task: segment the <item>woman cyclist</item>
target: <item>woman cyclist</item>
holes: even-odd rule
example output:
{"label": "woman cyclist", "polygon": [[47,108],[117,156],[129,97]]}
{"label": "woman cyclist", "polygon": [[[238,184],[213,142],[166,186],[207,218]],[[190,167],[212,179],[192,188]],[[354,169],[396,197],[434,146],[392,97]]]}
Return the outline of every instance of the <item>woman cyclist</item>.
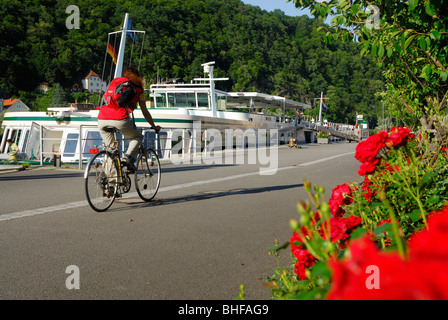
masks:
{"label": "woman cyclist", "polygon": [[[98,127],[103,140],[107,146],[111,146],[115,141],[115,137],[114,132],[110,130],[110,127],[114,127],[124,136],[129,140],[129,146],[122,160],[131,172],[135,170],[135,161],[138,149],[143,140],[142,133],[136,127],[133,119],[131,119],[130,114],[138,101],[138,103],[146,120],[156,132],[160,131],[161,127],[155,124],[151,115],[147,109],[145,101],[143,86],[143,81],[137,69],[133,67],[127,67],[123,72],[121,77],[114,79],[106,92],[105,96],[106,104],[101,107],[98,116]],[[116,90],[111,90],[111,87],[115,87],[117,83],[124,83],[127,81],[131,82],[132,86],[134,95],[126,105],[119,103],[116,99],[112,98],[106,99],[107,93]]]}

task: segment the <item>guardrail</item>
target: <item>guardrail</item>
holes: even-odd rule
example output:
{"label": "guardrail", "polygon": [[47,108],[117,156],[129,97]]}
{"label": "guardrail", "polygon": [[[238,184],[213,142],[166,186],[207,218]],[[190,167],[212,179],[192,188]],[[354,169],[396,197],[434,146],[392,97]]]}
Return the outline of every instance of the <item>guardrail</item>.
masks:
{"label": "guardrail", "polygon": [[330,133],[330,135],[347,140],[358,141],[362,140],[368,137],[369,133],[368,130],[364,129],[358,128],[354,125],[345,124],[333,122],[324,122],[320,123],[316,122],[312,116],[308,115],[304,115],[301,119],[299,117],[296,122],[296,125],[301,128],[311,130],[317,132],[322,131]]}
{"label": "guardrail", "polygon": [[[98,130],[96,125],[81,125],[76,133],[76,129],[71,133],[64,135],[61,131],[52,129],[39,124],[34,124],[38,126],[38,131],[39,136],[32,138],[37,140],[33,150],[26,150],[33,155],[33,159],[29,160],[39,160],[42,167],[45,162],[51,162],[59,166],[63,162],[65,163],[78,164],[79,169],[82,169],[83,165],[87,163],[92,155],[92,149],[104,150],[104,144]],[[166,147],[167,143],[166,133],[157,135],[149,129],[143,129],[144,141],[145,147],[153,148],[162,159],[166,151],[171,149]],[[128,140],[118,133],[117,138],[119,141],[120,152],[124,152],[127,148],[128,144]],[[51,137],[50,132],[61,132],[58,137]],[[72,158],[68,162],[66,158]],[[152,138],[150,133],[155,136]]]}

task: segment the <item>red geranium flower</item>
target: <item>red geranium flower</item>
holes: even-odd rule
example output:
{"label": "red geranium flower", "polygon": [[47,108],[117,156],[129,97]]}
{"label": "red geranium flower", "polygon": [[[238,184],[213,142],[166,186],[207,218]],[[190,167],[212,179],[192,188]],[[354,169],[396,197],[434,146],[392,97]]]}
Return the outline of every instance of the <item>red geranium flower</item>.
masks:
{"label": "red geranium flower", "polygon": [[[333,243],[339,242],[338,244],[341,248],[345,247],[345,243],[349,238],[353,230],[354,230],[363,223],[361,218],[356,216],[351,216],[347,218],[341,218],[337,217],[329,219],[330,229],[331,230],[330,239]],[[321,235],[325,240],[325,234],[322,228],[327,228],[327,225],[322,225],[320,231]]]}
{"label": "red geranium flower", "polygon": [[[294,233],[290,240],[291,250],[292,254],[298,259],[294,267],[294,271],[297,276],[299,280],[303,280],[307,279],[306,274],[306,269],[308,269],[314,265],[317,260],[311,255],[307,249],[305,249],[302,243],[302,239],[298,233],[294,232]],[[306,236],[307,233],[303,234]]]}
{"label": "red geranium flower", "polygon": [[[433,299],[448,299],[448,249],[446,245],[448,238],[448,205],[441,210],[430,214],[428,218],[428,230],[424,230],[413,235],[408,243],[409,259],[403,260],[396,252],[390,253],[381,252],[368,236],[352,242],[350,246],[348,259],[341,261],[330,261],[330,266],[332,273],[332,286],[328,294],[328,299],[367,299],[371,300],[378,299],[384,300]],[[375,287],[368,286],[373,276],[371,269],[377,276],[372,280],[377,282]]]}
{"label": "red geranium flower", "polygon": [[[331,300],[382,300],[435,299],[437,296],[425,280],[418,276],[419,272],[417,267],[401,259],[398,254],[385,253],[381,253],[367,235],[363,238],[353,242],[350,247],[350,258],[341,262],[331,261],[330,266],[332,273],[332,285],[327,298]],[[368,286],[377,280],[378,288]],[[376,272],[377,279],[371,277],[375,276],[372,272]]]}
{"label": "red geranium flower", "polygon": [[370,161],[365,161],[367,162],[362,163],[358,171],[358,173],[360,176],[364,176],[372,173],[376,170],[376,166],[380,163],[381,159],[375,158]]}
{"label": "red geranium flower", "polygon": [[375,134],[360,142],[358,144],[356,148],[355,158],[361,162],[371,162],[377,156],[379,151],[386,146],[385,143],[388,136],[388,131],[384,130],[376,134]]}
{"label": "red geranium flower", "polygon": [[392,127],[390,131],[390,134],[386,140],[386,143],[385,143],[388,148],[394,147],[401,146],[407,143],[411,135],[411,132],[409,128],[399,127]]}
{"label": "red geranium flower", "polygon": [[371,188],[372,183],[371,183],[370,179],[366,176],[364,179],[361,189],[362,191],[363,189],[363,196],[369,201],[367,202],[371,202],[373,197],[377,192],[373,192]]}
{"label": "red geranium flower", "polygon": [[294,256],[297,258],[297,262],[296,262],[294,267],[294,271],[297,276],[299,280],[305,280],[307,279],[306,274],[306,270],[310,268],[316,263],[316,259],[305,249],[299,249],[293,251]]}
{"label": "red geranium flower", "polygon": [[[448,248],[447,244],[448,236],[448,204],[445,207],[438,211],[433,212],[428,216],[427,221],[429,230],[423,230],[412,235],[409,240],[409,249],[412,259],[419,259],[428,261],[431,260],[444,261],[448,264]],[[447,274],[448,272],[448,265],[447,267]]]}
{"label": "red geranium flower", "polygon": [[332,190],[332,194],[328,202],[330,208],[330,212],[332,213],[334,217],[339,217],[341,216],[346,212],[339,206],[344,205],[348,205],[352,203],[353,202],[352,193],[351,189],[349,185],[345,183],[337,186]]}
{"label": "red geranium flower", "polygon": [[295,250],[302,249],[303,247],[302,243],[303,241],[302,239],[297,232],[294,232],[292,237],[290,238],[291,252],[292,252]]}

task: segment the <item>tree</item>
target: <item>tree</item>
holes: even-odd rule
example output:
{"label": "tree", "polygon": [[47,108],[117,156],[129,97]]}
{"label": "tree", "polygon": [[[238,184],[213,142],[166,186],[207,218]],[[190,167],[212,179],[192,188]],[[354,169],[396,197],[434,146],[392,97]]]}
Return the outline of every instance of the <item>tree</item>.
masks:
{"label": "tree", "polygon": [[389,110],[396,113],[401,119],[405,119],[407,125],[416,130],[421,130],[428,147],[424,157],[427,163],[432,164],[437,158],[443,144],[448,136],[447,116],[448,76],[447,62],[448,56],[448,9],[442,0],[411,0],[407,1],[391,0],[343,0],[339,1],[293,0],[297,7],[310,9],[315,16],[325,19],[333,15],[331,28],[323,27],[319,28],[326,31],[324,38],[326,42],[330,43],[338,39],[357,42],[361,49],[361,56],[370,55],[383,70],[387,85],[388,92],[395,98],[387,101],[396,101],[397,96],[401,103],[389,106]]}
{"label": "tree", "polygon": [[50,103],[49,107],[54,108],[67,107],[68,102],[66,93],[62,87],[58,83],[54,85],[54,90],[52,94],[52,99]]}

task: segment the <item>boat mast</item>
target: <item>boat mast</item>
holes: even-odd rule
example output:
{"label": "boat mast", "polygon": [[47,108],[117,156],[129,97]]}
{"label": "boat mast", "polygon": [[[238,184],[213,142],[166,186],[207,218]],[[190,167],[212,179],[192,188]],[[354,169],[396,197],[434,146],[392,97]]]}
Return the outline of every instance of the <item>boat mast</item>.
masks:
{"label": "boat mast", "polygon": [[320,105],[319,112],[319,116],[318,120],[319,124],[320,124],[322,120],[321,121],[322,110],[323,94],[323,92],[321,92]]}
{"label": "boat mast", "polygon": [[124,22],[122,30],[121,40],[119,48],[118,57],[115,71],[114,78],[121,77],[124,57],[125,46],[126,40],[127,30],[129,23],[129,15],[130,14],[126,13]]}
{"label": "boat mast", "polygon": [[205,73],[209,73],[210,81],[211,98],[212,106],[212,111],[213,117],[216,117],[217,115],[217,104],[215,96],[215,91],[214,78],[213,71],[214,65],[213,67],[214,62],[215,61],[203,64],[202,64]]}
{"label": "boat mast", "polygon": [[215,61],[205,63],[200,65],[204,68],[204,73],[208,73],[209,74],[209,78],[196,78],[193,80],[198,81],[209,81],[210,88],[211,102],[211,108],[213,116],[213,117],[217,117],[217,104],[215,92],[215,86],[214,81],[221,80],[228,80],[228,78],[214,78],[213,69]]}

